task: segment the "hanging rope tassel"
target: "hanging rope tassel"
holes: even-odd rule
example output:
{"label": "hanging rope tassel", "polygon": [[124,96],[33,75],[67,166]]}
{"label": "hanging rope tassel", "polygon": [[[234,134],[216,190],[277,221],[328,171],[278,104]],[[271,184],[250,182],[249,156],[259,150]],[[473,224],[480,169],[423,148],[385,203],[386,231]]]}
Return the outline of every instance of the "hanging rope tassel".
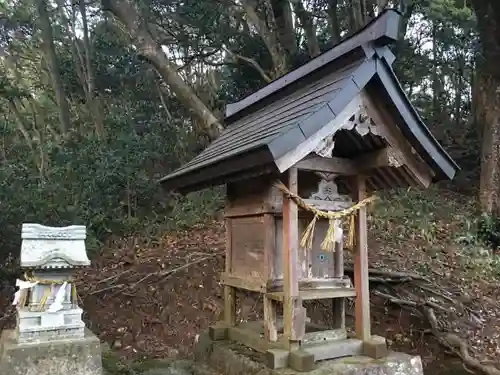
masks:
{"label": "hanging rope tassel", "polygon": [[40,301],[39,308],[38,306],[39,311],[43,311],[45,307],[46,303],[52,292],[52,286],[49,290],[48,287],[45,291],[45,292]]}
{"label": "hanging rope tassel", "polygon": [[336,226],[336,220],[334,219],[329,219],[329,226],[327,232],[323,241],[321,244],[321,248],[323,251],[334,252],[335,250],[335,246],[336,240],[335,236]]}
{"label": "hanging rope tassel", "polygon": [[315,227],[318,217],[318,215],[314,215],[313,219],[312,220],[307,227],[303,233],[300,244],[300,246],[306,250],[310,250],[312,249],[313,241],[313,235]]}
{"label": "hanging rope tassel", "polygon": [[350,215],[350,219],[348,237],[348,241],[347,245],[349,249],[354,250],[355,240],[356,226],[356,222],[355,218],[356,214],[354,213]]}
{"label": "hanging rope tassel", "polygon": [[78,303],[78,295],[75,284],[73,283],[71,284],[72,292],[72,301],[73,305],[77,305]]}
{"label": "hanging rope tassel", "polygon": [[25,290],[21,290],[20,295],[20,299],[18,305],[18,306],[23,307],[27,306],[26,305],[27,300],[28,296],[28,289],[23,289]]}

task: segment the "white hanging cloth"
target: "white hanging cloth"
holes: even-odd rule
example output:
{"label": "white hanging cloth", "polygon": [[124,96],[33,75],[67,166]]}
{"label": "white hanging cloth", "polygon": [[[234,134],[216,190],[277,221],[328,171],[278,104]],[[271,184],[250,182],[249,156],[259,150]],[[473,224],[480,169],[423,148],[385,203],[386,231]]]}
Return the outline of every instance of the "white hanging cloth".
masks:
{"label": "white hanging cloth", "polygon": [[16,285],[19,289],[15,292],[14,297],[14,299],[12,303],[13,305],[17,305],[19,302],[21,294],[21,291],[25,289],[30,289],[38,283],[37,281],[35,282],[26,281],[18,279],[16,281]]}
{"label": "white hanging cloth", "polygon": [[47,312],[55,312],[59,311],[63,308],[62,303],[64,300],[66,296],[66,290],[67,282],[65,281],[60,287],[55,296],[54,302],[48,307]]}
{"label": "white hanging cloth", "polygon": [[334,234],[335,242],[337,243],[341,243],[343,240],[343,229],[341,224],[341,220],[336,219],[334,222]]}

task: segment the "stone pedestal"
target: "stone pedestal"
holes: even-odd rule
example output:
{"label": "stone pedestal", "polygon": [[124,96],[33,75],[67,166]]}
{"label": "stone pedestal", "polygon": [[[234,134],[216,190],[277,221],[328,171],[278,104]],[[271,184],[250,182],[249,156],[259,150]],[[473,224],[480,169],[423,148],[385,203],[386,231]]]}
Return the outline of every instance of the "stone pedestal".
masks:
{"label": "stone pedestal", "polygon": [[81,318],[83,312],[81,308],[78,307],[53,313],[43,313],[18,310],[18,319],[16,333],[16,338],[19,343],[23,343],[49,341],[65,339],[80,338],[85,338],[85,325]]}
{"label": "stone pedestal", "polygon": [[102,375],[101,347],[99,339],[89,330],[85,328],[84,337],[80,338],[63,339],[46,342],[28,343],[18,343],[16,339],[16,332],[13,330],[4,330],[0,338],[0,374],[19,375]]}
{"label": "stone pedestal", "polygon": [[[207,334],[202,334],[195,348],[195,357],[197,361],[208,365],[220,375],[297,375],[301,374],[318,375],[423,375],[422,363],[420,357],[394,352],[387,353],[385,357],[376,359],[364,356],[353,356],[318,362],[311,371],[299,372],[289,368],[283,369],[271,369],[266,362],[266,353],[253,352],[240,345],[225,340],[217,341],[212,341]],[[284,362],[281,367],[288,365],[290,360],[289,355],[281,357]],[[294,360],[300,360],[300,358],[295,358]]]}

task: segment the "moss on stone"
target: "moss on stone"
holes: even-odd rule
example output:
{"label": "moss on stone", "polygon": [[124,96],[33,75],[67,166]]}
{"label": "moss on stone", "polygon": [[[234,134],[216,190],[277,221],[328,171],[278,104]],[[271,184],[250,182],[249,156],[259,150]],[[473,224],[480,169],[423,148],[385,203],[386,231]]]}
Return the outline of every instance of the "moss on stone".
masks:
{"label": "moss on stone", "polygon": [[120,360],[112,351],[107,351],[102,354],[102,362],[103,368],[105,375],[130,375],[127,365]]}
{"label": "moss on stone", "polygon": [[106,375],[151,375],[156,374],[161,375],[182,374],[191,373],[192,367],[192,362],[182,360],[160,359],[148,359],[131,362],[127,362],[123,361],[111,351],[104,352],[102,358],[104,373]]}

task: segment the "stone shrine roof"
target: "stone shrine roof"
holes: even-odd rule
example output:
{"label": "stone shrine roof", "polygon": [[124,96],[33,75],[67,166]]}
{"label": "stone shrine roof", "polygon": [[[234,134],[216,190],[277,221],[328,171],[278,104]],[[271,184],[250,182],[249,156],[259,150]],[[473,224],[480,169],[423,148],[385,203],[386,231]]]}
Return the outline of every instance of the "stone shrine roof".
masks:
{"label": "stone shrine roof", "polygon": [[86,266],[90,265],[90,261],[87,256],[85,245],[86,233],[86,227],[78,225],[63,227],[52,227],[44,226],[39,224],[25,223],[22,227],[22,237],[21,254],[20,259],[22,268],[70,268]]}

